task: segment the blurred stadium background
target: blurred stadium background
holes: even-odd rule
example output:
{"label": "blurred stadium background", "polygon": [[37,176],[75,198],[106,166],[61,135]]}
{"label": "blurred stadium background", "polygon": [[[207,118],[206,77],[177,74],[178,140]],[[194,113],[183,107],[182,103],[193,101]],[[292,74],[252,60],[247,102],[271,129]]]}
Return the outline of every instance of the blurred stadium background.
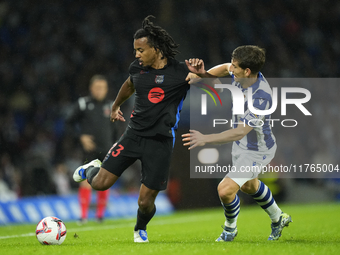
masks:
{"label": "blurred stadium background", "polygon": [[[156,17],[155,23],[165,28],[180,45],[178,59],[182,61],[190,57],[198,57],[204,59],[207,68],[230,60],[230,54],[235,47],[246,44],[255,44],[267,49],[267,59],[263,72],[266,77],[324,78],[340,76],[340,2],[333,0],[324,1],[310,0],[265,0],[261,1],[237,0],[226,1],[218,0],[179,0],[143,1],[131,0],[117,1],[29,0],[2,0],[0,4],[0,189],[0,201],[4,203],[26,197],[51,195],[66,196],[75,194],[77,186],[71,179],[73,170],[81,164],[81,149],[78,141],[68,133],[65,127],[64,117],[77,97],[88,95],[88,81],[95,74],[102,74],[108,77],[110,88],[110,97],[114,99],[122,83],[128,75],[129,64],[134,60],[132,35],[141,25],[143,18],[150,14]],[[340,156],[340,136],[337,125],[339,118],[339,89],[328,90],[321,85],[313,95],[312,120],[302,124],[300,131],[288,136],[282,128],[273,128],[280,147],[275,159],[278,164],[299,162],[310,163],[337,163]],[[171,169],[171,177],[167,194],[174,208],[179,209],[220,206],[216,190],[218,179],[189,179],[189,154],[177,138]],[[267,181],[279,201],[290,203],[333,201],[339,201],[339,178],[305,179],[283,179],[275,176]],[[135,194],[139,186],[139,169],[130,168],[123,176],[122,181],[112,189],[113,196],[128,193]],[[182,114],[178,136],[189,129],[189,104],[187,101]],[[126,116],[130,115],[133,99],[129,99],[122,109]],[[118,123],[119,134],[123,133],[126,123]],[[243,204],[252,203],[244,198]]]}

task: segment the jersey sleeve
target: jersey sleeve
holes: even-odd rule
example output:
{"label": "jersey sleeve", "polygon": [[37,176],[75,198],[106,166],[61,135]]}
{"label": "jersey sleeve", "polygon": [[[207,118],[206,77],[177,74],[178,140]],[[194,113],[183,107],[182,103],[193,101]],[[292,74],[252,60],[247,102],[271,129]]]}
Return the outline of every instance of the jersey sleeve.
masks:
{"label": "jersey sleeve", "polygon": [[[184,63],[186,62],[178,62],[177,67],[177,69],[181,71],[181,74],[184,79],[185,80],[189,72],[190,72],[186,64]],[[190,88],[189,83],[185,83],[187,84],[189,88],[188,89]]]}
{"label": "jersey sleeve", "polygon": [[186,64],[184,63],[186,62],[179,62],[179,66],[183,71],[185,73],[189,73],[190,72]]}
{"label": "jersey sleeve", "polygon": [[138,65],[137,60],[136,60],[132,62],[129,67],[129,76],[132,83],[133,83],[133,76],[137,71],[138,73],[138,69],[136,65]]}

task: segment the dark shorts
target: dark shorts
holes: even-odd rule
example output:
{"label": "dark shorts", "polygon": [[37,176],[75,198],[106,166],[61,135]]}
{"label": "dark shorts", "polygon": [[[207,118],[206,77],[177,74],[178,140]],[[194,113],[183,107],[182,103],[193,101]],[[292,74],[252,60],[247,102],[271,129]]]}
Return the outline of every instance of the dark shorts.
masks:
{"label": "dark shorts", "polygon": [[143,137],[133,134],[131,130],[127,128],[124,134],[119,140],[109,151],[103,161],[102,167],[112,173],[119,176],[132,164],[138,159],[141,160],[142,165],[141,176],[141,182],[150,189],[157,190],[165,190],[167,186],[170,164],[173,147],[173,138],[164,136],[150,137]]}

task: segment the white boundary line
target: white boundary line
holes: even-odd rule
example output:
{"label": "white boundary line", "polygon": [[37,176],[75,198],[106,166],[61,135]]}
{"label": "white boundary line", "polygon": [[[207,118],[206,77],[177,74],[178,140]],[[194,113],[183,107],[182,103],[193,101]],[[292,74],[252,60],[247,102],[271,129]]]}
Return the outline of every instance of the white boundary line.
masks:
{"label": "white boundary line", "polygon": [[[180,224],[190,222],[204,221],[208,221],[211,220],[211,216],[207,218],[207,215],[194,216],[190,215],[185,215],[180,218],[174,219],[163,219],[159,218],[154,220],[151,224],[154,225],[163,225],[176,224]],[[67,233],[74,232],[91,231],[95,230],[112,229],[122,228],[133,227],[135,224],[135,222],[128,222],[130,223],[115,225],[111,224],[109,225],[105,225],[89,227],[84,227],[72,228],[66,231],[69,232]],[[30,233],[29,233],[18,235],[17,235],[0,236],[0,240],[5,239],[26,237],[35,236],[34,232]]]}

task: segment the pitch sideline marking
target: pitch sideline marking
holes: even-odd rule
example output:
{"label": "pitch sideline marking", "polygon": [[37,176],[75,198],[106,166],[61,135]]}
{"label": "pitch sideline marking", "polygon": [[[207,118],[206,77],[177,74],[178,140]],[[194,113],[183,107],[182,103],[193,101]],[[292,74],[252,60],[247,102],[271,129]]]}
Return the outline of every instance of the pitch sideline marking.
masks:
{"label": "pitch sideline marking", "polygon": [[[158,219],[153,222],[152,221],[152,225],[160,225],[177,224],[200,221],[206,221],[211,220],[211,217],[198,216],[194,216],[188,215],[178,219]],[[69,230],[66,231],[70,232],[74,232],[89,231],[107,229],[114,229],[121,228],[132,227],[136,224],[131,222],[131,223],[122,224],[118,226],[116,225],[97,226],[89,227],[85,227],[73,228]],[[0,240],[2,239],[17,238],[35,236],[34,232],[30,233],[29,233],[18,235],[0,236]]]}

